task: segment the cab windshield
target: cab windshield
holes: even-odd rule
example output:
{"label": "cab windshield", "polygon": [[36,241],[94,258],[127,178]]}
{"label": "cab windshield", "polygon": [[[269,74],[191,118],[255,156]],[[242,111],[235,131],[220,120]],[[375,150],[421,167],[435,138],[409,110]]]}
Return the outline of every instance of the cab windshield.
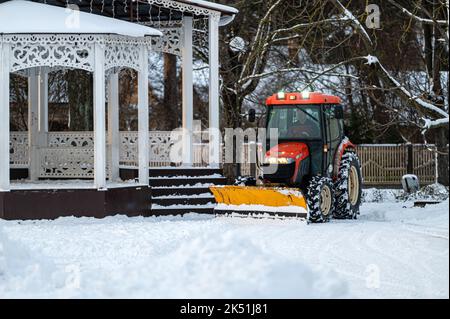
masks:
{"label": "cab windshield", "polygon": [[280,140],[285,139],[321,139],[320,116],[320,105],[292,105],[290,106],[274,106],[269,108],[268,121],[268,130],[270,133],[270,129],[278,129],[278,137]]}

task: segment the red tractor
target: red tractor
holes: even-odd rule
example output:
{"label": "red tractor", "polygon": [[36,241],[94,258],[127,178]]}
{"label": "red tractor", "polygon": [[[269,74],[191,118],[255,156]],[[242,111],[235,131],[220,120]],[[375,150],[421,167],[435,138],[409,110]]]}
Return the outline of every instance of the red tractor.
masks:
{"label": "red tractor", "polygon": [[359,214],[362,191],[362,173],[355,146],[344,135],[344,111],[339,97],[317,93],[279,93],[267,98],[267,112],[266,127],[268,133],[272,129],[278,129],[278,144],[267,152],[263,166],[262,185],[255,187],[239,186],[213,187],[212,190],[218,203],[216,213],[220,214],[233,212],[240,214],[267,213],[275,215],[307,217],[310,222],[326,222],[332,217],[339,219],[356,219]]}

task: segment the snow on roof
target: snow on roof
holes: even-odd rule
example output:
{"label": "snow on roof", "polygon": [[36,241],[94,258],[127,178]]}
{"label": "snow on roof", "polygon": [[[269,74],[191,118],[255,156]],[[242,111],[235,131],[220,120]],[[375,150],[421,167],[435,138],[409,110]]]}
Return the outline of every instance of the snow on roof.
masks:
{"label": "snow on roof", "polygon": [[76,11],[67,8],[63,8],[24,0],[14,0],[0,4],[0,34],[52,34],[56,33],[63,34],[114,34],[133,37],[156,36],[162,36],[161,32],[152,28],[120,20],[93,14]]}
{"label": "snow on roof", "polygon": [[179,2],[182,2],[202,7],[210,9],[219,11],[225,14],[230,14],[234,15],[239,13],[240,12],[236,8],[224,5],[202,0],[182,0]]}

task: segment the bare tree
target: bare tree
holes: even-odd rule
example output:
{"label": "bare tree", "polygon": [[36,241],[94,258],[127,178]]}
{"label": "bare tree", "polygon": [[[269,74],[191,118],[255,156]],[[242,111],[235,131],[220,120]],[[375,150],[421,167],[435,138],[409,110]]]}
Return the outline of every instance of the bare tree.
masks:
{"label": "bare tree", "polygon": [[[448,131],[449,125],[448,102],[447,94],[444,93],[444,85],[448,89],[448,1],[413,1],[408,3],[415,11],[410,10],[395,0],[388,0],[390,4],[401,11],[410,22],[418,22],[416,26],[420,35],[422,35],[424,40],[423,55],[426,67],[427,82],[431,84],[426,91],[422,86],[415,86],[410,90],[396,78],[391,73],[377,56],[379,50],[369,33],[355,15],[346,8],[340,0],[331,0],[338,10],[350,20],[355,32],[359,35],[363,45],[361,53],[366,54],[367,64],[383,82],[375,86],[381,90],[391,89],[404,103],[404,108],[413,107],[420,116],[415,124],[423,130],[424,137],[428,130],[433,129],[437,131],[436,145],[439,153],[439,182],[445,185],[449,185],[448,164]],[[447,73],[447,79],[443,81],[442,73]]]}
{"label": "bare tree", "polygon": [[380,6],[387,20],[383,22],[386,30],[370,30],[362,22],[367,18],[366,1],[304,1],[272,0],[268,1],[227,1],[238,6],[241,12],[236,21],[223,35],[221,76],[223,81],[222,94],[224,109],[224,125],[228,127],[238,127],[244,124],[242,115],[246,104],[263,104],[266,97],[280,89],[300,90],[305,89],[317,89],[331,91],[345,98],[350,107],[352,127],[358,126],[358,135],[363,134],[375,142],[410,141],[417,138],[417,132],[423,132],[423,136],[434,136],[440,154],[440,183],[448,184],[448,161],[445,156],[448,142],[448,40],[448,2],[428,0],[380,2]]}

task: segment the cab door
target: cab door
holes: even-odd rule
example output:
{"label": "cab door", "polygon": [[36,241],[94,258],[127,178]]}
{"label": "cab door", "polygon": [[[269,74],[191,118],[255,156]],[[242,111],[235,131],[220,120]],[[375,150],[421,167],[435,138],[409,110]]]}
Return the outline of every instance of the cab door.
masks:
{"label": "cab door", "polygon": [[326,162],[324,169],[327,173],[326,175],[331,176],[332,171],[335,157],[337,151],[339,147],[342,140],[343,132],[343,110],[341,105],[324,105],[325,128],[326,136],[324,146],[324,150],[325,154]]}

